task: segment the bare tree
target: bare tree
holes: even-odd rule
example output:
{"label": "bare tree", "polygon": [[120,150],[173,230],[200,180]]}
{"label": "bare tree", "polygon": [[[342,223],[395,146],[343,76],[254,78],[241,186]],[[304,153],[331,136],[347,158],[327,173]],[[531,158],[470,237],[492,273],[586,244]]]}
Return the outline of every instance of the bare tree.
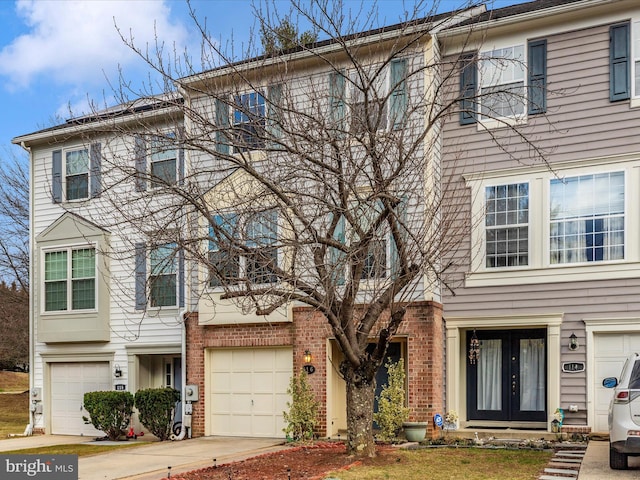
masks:
{"label": "bare tree", "polygon": [[28,291],[29,279],[29,175],[28,156],[24,155],[20,156],[8,153],[5,159],[0,161],[0,275],[9,283],[16,282],[22,290]]}
{"label": "bare tree", "polygon": [[[231,61],[202,27],[204,59],[211,61],[203,71],[189,70],[189,61],[180,61],[168,68],[162,50],[153,56],[124,38],[162,78],[161,86],[177,85],[177,91],[137,92],[160,113],[151,117],[145,107],[126,111],[139,119],[123,128],[119,122],[103,122],[104,134],[118,138],[118,146],[103,146],[102,203],[118,217],[109,228],[121,227],[123,238],[148,238],[153,248],[166,245],[200,266],[202,295],[220,291],[219,300],[231,300],[244,310],[267,316],[292,303],[313,307],[324,316],[345,359],[339,367],[347,388],[348,452],[360,455],[375,455],[372,424],[376,372],[384,362],[388,345],[404,319],[407,303],[431,294],[437,299],[448,264],[442,264],[443,255],[454,258],[469,226],[468,212],[440,176],[439,157],[441,120],[471,107],[477,93],[459,93],[456,81],[468,58],[440,59],[432,49],[429,56],[430,28],[447,19],[434,13],[418,21],[413,13],[391,29],[375,29],[375,11],[360,11],[351,19],[343,14],[341,2],[292,2],[293,7],[324,40],[311,45],[298,43],[282,54],[253,57],[250,61]],[[137,170],[132,159],[143,142],[159,160],[155,170]],[[175,147],[185,150],[184,171],[173,165],[163,171],[162,153]],[[156,275],[148,289],[158,295],[163,287],[161,275]],[[125,194],[118,186],[137,185]]]}

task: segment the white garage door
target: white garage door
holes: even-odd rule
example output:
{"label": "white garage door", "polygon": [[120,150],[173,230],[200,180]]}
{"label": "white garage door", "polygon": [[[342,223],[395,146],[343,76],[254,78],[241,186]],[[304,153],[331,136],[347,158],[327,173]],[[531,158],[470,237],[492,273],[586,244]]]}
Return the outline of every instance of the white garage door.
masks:
{"label": "white garage door", "polygon": [[219,349],[209,350],[208,373],[207,379],[209,396],[207,403],[207,411],[210,419],[209,433],[213,435],[263,437],[283,437],[284,422],[282,412],[287,409],[289,398],[287,391],[292,373],[292,348],[265,348],[263,349]]}
{"label": "white garage door", "polygon": [[89,416],[87,412],[83,407],[84,392],[112,390],[109,362],[90,362],[88,363],[50,363],[51,387],[51,433],[56,434],[96,436],[101,436],[105,434],[97,430],[90,424],[85,424],[82,417]]}
{"label": "white garage door", "polygon": [[608,431],[607,417],[609,404],[613,393],[612,389],[607,389],[602,386],[602,380],[607,377],[619,377],[624,362],[629,354],[635,352],[640,352],[640,333],[594,333],[594,348],[595,370],[594,382],[595,400],[595,419],[594,432],[604,432]]}

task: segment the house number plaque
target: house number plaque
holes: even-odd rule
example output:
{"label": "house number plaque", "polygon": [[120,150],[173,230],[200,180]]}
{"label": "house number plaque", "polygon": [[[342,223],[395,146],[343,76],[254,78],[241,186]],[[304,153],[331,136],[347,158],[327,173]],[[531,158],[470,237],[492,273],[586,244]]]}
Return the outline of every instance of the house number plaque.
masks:
{"label": "house number plaque", "polygon": [[307,364],[302,367],[307,374],[309,375],[314,373],[316,369],[315,368],[314,366],[310,364]]}
{"label": "house number plaque", "polygon": [[118,391],[125,391],[126,389],[126,385],[124,384],[115,384],[115,390]]}
{"label": "house number plaque", "polygon": [[565,372],[570,373],[574,373],[583,372],[585,369],[585,363],[583,362],[568,362],[562,364],[562,371]]}

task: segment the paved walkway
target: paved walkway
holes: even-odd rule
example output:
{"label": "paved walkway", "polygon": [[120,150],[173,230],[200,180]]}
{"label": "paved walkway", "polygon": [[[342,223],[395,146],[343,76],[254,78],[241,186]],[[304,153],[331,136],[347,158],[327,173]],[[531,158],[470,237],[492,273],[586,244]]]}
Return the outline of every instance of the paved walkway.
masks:
{"label": "paved walkway", "polygon": [[[79,480],[114,480],[118,479],[155,480],[166,477],[170,466],[172,475],[213,465],[215,457],[217,465],[239,460],[284,448],[282,439],[224,437],[202,437],[173,442],[155,442],[137,447],[115,450],[111,452],[92,456],[79,458]],[[0,451],[16,450],[50,445],[87,443],[106,444],[104,441],[94,442],[92,438],[85,437],[54,435],[39,435],[30,437],[18,437],[0,441]]]}

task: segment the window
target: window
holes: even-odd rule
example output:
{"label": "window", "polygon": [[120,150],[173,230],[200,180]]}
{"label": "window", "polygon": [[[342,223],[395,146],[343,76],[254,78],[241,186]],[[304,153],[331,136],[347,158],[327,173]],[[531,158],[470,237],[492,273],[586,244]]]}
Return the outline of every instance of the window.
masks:
{"label": "window", "polygon": [[[209,286],[216,287],[235,284],[244,279],[252,283],[259,284],[273,283],[277,281],[274,270],[278,263],[277,254],[277,213],[274,209],[254,214],[244,222],[244,229],[237,214],[214,215],[215,225],[210,226],[210,234],[209,257],[211,264]],[[245,251],[240,255],[243,246],[249,247],[249,252]],[[243,243],[238,245],[237,239]]]}
{"label": "window", "polygon": [[242,152],[264,148],[265,110],[265,100],[263,95],[258,92],[252,92],[235,97],[235,105],[233,117],[233,123],[235,132],[235,152]]}
{"label": "window", "polygon": [[64,200],[69,201],[82,200],[99,196],[101,192],[100,178],[101,160],[101,145],[97,143],[87,148],[81,147],[52,151],[52,199],[54,203],[60,203]]}
{"label": "window", "polygon": [[177,306],[177,273],[176,244],[171,243],[156,247],[150,253],[149,299],[151,307],[173,306]]}
{"label": "window", "polygon": [[234,213],[225,215],[214,215],[214,221],[217,229],[211,226],[210,231],[209,259],[211,267],[209,283],[211,287],[221,287],[223,283],[228,285],[236,283],[240,273],[240,258],[237,253],[233,253],[233,249],[230,242],[236,237],[237,217]]}
{"label": "window", "polygon": [[147,138],[140,136],[135,137],[134,151],[136,172],[135,181],[136,191],[146,191],[148,187],[154,189],[177,183],[184,177],[184,150],[178,143],[175,132],[169,132],[163,135]]}
{"label": "window", "polygon": [[546,112],[547,42],[543,39],[530,41],[526,44],[506,46],[489,51],[481,52],[478,56],[477,65],[474,54],[465,54],[460,59],[460,125],[476,124],[477,119],[487,122],[493,119],[522,118],[527,114],[532,115]]}
{"label": "window", "polygon": [[577,176],[564,179],[552,179],[550,186],[550,264],[592,262],[624,259],[624,172],[613,172],[600,174]]}
{"label": "window", "polygon": [[65,176],[67,200],[74,200],[88,198],[89,184],[89,157],[87,149],[83,149],[65,152],[65,160],[66,172]]}
{"label": "window", "polygon": [[158,188],[164,185],[176,183],[177,151],[175,144],[174,136],[171,135],[166,138],[156,138],[151,143],[150,170],[152,181],[152,188]]}
{"label": "window", "polygon": [[479,98],[481,118],[497,118],[522,116],[525,112],[525,68],[524,45],[518,45],[481,53],[480,59],[480,87]]}
{"label": "window", "polygon": [[[369,245],[368,251],[364,261],[364,266],[361,277],[363,280],[387,277],[387,240],[386,235],[381,234],[376,236]],[[362,203],[356,206],[356,217],[363,222],[358,227],[364,232],[370,229],[372,224],[382,212],[382,205],[378,203],[371,205]],[[360,236],[354,231],[352,241],[357,242]]]}
{"label": "window", "polygon": [[[371,66],[366,73],[365,78],[361,79],[358,73],[352,73],[350,81],[351,89],[351,117],[350,128],[352,134],[362,134],[371,128],[375,130],[383,130],[387,128],[399,129],[403,127],[406,121],[407,107],[407,58],[396,58],[391,61],[389,67],[380,72],[376,72],[377,66]],[[330,91],[332,111],[336,118],[340,118],[342,106],[339,93],[345,86],[336,82],[344,78],[334,72],[330,77]]]}
{"label": "window", "polygon": [[45,277],[44,308],[46,312],[57,311],[95,309],[95,249],[91,248],[73,249],[69,248],[64,250],[45,252]]}
{"label": "window", "polygon": [[523,266],[528,264],[528,258],[529,248],[528,244],[529,232],[528,226],[529,218],[529,188],[528,183],[512,184],[486,187],[485,191],[486,267],[490,268],[497,267]]}

